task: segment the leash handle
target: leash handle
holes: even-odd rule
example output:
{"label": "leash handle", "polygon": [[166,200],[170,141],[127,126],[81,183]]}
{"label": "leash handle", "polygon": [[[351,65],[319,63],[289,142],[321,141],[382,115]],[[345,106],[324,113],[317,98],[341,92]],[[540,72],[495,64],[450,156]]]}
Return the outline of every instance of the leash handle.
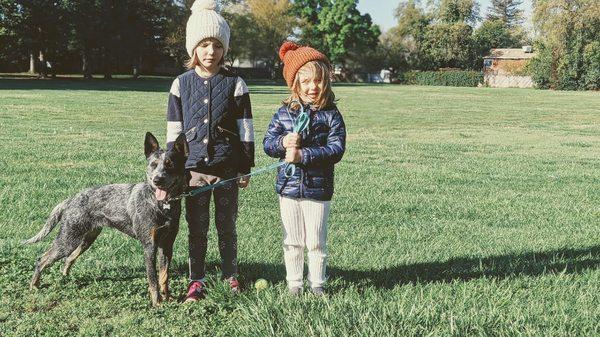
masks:
{"label": "leash handle", "polygon": [[[310,120],[309,116],[305,111],[304,106],[298,100],[292,100],[287,108],[287,112],[290,118],[293,122],[293,133],[301,133],[307,129]],[[294,163],[286,163],[284,170],[284,174],[286,178],[291,178],[295,174],[296,166]],[[294,102],[300,106],[300,111],[298,116],[295,120],[290,114],[289,109]]]}

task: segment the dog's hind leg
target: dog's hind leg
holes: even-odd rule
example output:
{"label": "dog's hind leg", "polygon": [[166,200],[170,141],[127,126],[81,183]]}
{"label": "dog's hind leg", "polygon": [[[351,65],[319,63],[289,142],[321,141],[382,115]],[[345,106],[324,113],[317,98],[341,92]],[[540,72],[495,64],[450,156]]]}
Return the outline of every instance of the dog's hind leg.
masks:
{"label": "dog's hind leg", "polygon": [[41,274],[44,269],[52,265],[56,261],[65,257],[73,250],[74,250],[76,246],[69,250],[65,250],[59,242],[58,237],[53,243],[52,247],[39,258],[36,263],[34,274],[30,283],[30,289],[38,288],[39,286]]}
{"label": "dog's hind leg", "polygon": [[50,249],[40,257],[36,263],[35,270],[30,285],[31,288],[38,288],[42,271],[57,261],[68,256],[76,250],[79,245],[83,242],[86,231],[82,231],[80,227],[74,225],[66,221],[61,226],[61,228]]}
{"label": "dog's hind leg", "polygon": [[67,258],[61,273],[66,277],[69,273],[70,269],[77,258],[89,248],[93,243],[101,232],[101,228],[97,228],[85,234],[82,242]]}
{"label": "dog's hind leg", "polygon": [[37,259],[36,263],[33,276],[30,283],[30,289],[39,288],[40,279],[42,271],[50,264],[57,260],[56,255],[57,257],[58,253],[53,244],[53,246],[41,256]]}

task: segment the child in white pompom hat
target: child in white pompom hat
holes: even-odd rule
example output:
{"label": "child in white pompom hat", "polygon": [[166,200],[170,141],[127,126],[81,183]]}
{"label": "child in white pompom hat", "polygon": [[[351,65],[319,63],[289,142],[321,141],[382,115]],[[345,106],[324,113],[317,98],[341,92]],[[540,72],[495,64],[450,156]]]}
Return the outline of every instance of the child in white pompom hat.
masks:
{"label": "child in white pompom hat", "polygon": [[[250,100],[247,86],[241,78],[223,68],[224,59],[229,47],[230,29],[223,17],[219,14],[214,0],[197,0],[191,7],[192,13],[186,25],[186,48],[190,58],[187,64],[189,70],[175,79],[170,91],[167,113],[167,148],[171,148],[175,140],[181,133],[185,134],[189,147],[189,155],[185,166],[190,189],[236,177],[240,178],[208,191],[186,198],[186,218],[189,229],[189,265],[190,281],[185,302],[198,301],[206,296],[205,274],[205,260],[207,248],[207,235],[210,217],[209,211],[210,199],[214,196],[215,218],[223,279],[227,280],[233,293],[239,292],[237,257],[237,244],[236,221],[238,210],[238,187],[245,188],[249,183],[249,177],[245,176],[254,165],[254,134]],[[179,219],[181,203],[171,202],[172,218]]]}

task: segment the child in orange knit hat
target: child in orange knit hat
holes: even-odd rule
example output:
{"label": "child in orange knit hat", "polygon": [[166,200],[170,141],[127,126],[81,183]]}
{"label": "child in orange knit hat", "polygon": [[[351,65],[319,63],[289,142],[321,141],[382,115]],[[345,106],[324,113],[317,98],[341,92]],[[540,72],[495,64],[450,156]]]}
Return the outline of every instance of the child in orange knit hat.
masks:
{"label": "child in orange knit hat", "polygon": [[[317,50],[307,46],[301,46],[288,41],[281,46],[279,55],[284,64],[283,75],[292,93],[273,116],[263,141],[264,149],[268,155],[296,165],[296,171],[288,177],[281,166],[278,171],[275,189],[278,194],[284,235],[283,241],[284,257],[289,291],[293,295],[301,295],[303,287],[304,249],[308,249],[308,284],[313,294],[323,296],[326,277],[327,251],[327,224],[332,196],[334,191],[334,164],[340,161],[345,151],[346,130],[343,119],[334,101],[335,96],[331,89],[330,78],[331,68],[327,57]],[[309,123],[307,129],[299,133],[293,133],[293,127],[299,115],[303,110],[309,114]]]}

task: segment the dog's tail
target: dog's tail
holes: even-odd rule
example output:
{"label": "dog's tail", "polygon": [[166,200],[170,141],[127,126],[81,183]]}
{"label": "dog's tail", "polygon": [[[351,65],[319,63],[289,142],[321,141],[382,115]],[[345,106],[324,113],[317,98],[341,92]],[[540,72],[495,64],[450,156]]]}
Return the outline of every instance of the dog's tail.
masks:
{"label": "dog's tail", "polygon": [[40,241],[44,239],[53,229],[59,222],[62,216],[63,212],[66,207],[68,200],[65,200],[56,206],[51,213],[42,229],[33,237],[29,239],[21,242],[24,244],[32,244]]}

